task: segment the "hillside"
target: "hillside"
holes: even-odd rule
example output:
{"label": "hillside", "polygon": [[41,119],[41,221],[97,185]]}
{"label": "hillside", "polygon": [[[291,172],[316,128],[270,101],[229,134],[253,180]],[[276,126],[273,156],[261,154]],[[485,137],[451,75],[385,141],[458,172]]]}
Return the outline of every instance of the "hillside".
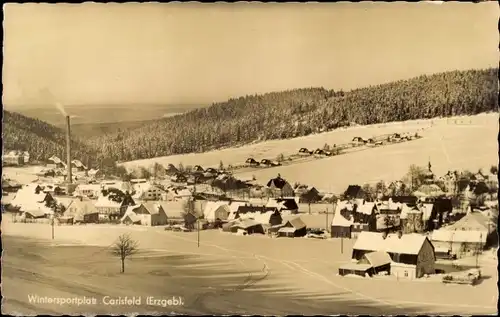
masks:
{"label": "hillside", "polygon": [[175,155],[127,162],[122,165],[131,171],[140,166],[148,167],[157,162],[167,167],[169,163],[177,166],[182,163],[185,167],[198,165],[217,168],[221,159],[225,166],[243,164],[248,157],[253,157],[259,161],[265,158],[274,159],[281,154],[288,156],[295,154],[303,146],[311,149],[322,148],[324,144],[339,144],[349,142],[356,136],[367,138],[377,135],[418,132],[423,138],[410,141],[359,150],[335,156],[308,160],[271,168],[245,168],[233,171],[235,176],[247,179],[255,177],[258,183],[265,185],[268,180],[280,174],[291,183],[297,182],[315,187],[322,190],[340,194],[351,184],[374,184],[381,180],[386,181],[400,180],[407,172],[411,164],[426,167],[429,159],[432,163],[432,171],[438,175],[443,175],[449,170],[471,171],[476,173],[480,167],[485,171],[498,162],[498,148],[497,141],[499,116],[498,112],[469,116],[461,116],[438,119],[429,119],[354,127],[285,140],[272,140],[235,148],[216,150],[203,153]]}
{"label": "hillside", "polygon": [[[4,110],[3,115],[2,137],[4,149],[9,149],[26,150],[30,152],[31,159],[39,161],[45,160],[54,154],[64,160],[66,151],[65,131],[64,130],[39,120],[27,117],[17,113]],[[72,139],[72,153],[74,158],[78,159],[87,164],[92,163],[92,158],[96,157],[86,145],[79,141]]]}
{"label": "hillside", "polygon": [[126,161],[193,152],[203,152],[213,149],[247,144],[257,141],[293,138],[347,126],[354,123],[361,125],[430,118],[444,116],[471,115],[498,109],[498,69],[493,69],[481,70],[454,71],[416,78],[354,90],[348,92],[328,90],[321,88],[309,88],[242,97],[215,104],[207,108],[194,110],[185,114],[153,121],[139,128],[122,131],[106,136],[96,137],[87,141],[89,145],[105,156],[112,157],[120,161]]}

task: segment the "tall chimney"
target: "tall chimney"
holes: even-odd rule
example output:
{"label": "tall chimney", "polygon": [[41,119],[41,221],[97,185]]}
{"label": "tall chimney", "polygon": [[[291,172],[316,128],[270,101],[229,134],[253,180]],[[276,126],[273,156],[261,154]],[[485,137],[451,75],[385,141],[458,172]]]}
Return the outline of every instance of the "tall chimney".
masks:
{"label": "tall chimney", "polygon": [[71,154],[70,135],[70,117],[66,116],[67,129],[66,138],[66,145],[67,165],[67,180],[66,180],[70,185],[72,182],[72,171]]}

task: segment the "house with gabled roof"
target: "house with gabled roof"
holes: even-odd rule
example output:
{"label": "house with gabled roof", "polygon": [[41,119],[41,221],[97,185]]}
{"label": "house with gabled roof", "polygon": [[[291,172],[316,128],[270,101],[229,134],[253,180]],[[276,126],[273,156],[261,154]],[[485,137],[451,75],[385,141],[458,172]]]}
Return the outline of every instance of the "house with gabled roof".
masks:
{"label": "house with gabled roof", "polygon": [[307,227],[306,225],[299,216],[295,216],[285,220],[278,230],[278,236],[293,237],[302,237],[306,235],[307,231]]}
{"label": "house with gabled roof", "polygon": [[435,251],[432,242],[424,235],[415,233],[409,234],[389,234],[373,232],[361,232],[353,247],[352,259],[359,261],[365,254],[373,252],[387,252],[391,258],[390,274],[400,278],[419,278],[427,274],[435,274]]}
{"label": "house with gabled roof", "polygon": [[93,201],[83,198],[76,198],[71,201],[67,207],[64,213],[65,217],[73,219],[73,223],[99,223],[99,213],[96,208]]}
{"label": "house with gabled roof", "polygon": [[267,186],[275,198],[278,197],[284,198],[285,197],[294,197],[295,193],[292,186],[289,182],[284,179],[278,174],[277,178],[270,179],[267,184]]}
{"label": "house with gabled roof", "polygon": [[165,225],[167,222],[167,216],[165,211],[162,205],[154,202],[146,202],[136,205],[128,206],[127,210],[121,219],[121,222],[127,224],[138,224],[146,226],[154,226]]}
{"label": "house with gabled roof", "polygon": [[269,199],[265,206],[268,208],[274,208],[278,209],[279,212],[283,213],[294,214],[298,213],[299,208],[295,198],[269,198]]}
{"label": "house with gabled roof", "polygon": [[209,201],[205,206],[203,213],[204,215],[204,219],[205,219],[211,222],[215,222],[217,219],[222,221],[223,220],[227,220],[231,210],[227,202],[223,201]]}
{"label": "house with gabled roof", "polygon": [[135,205],[135,203],[131,195],[114,188],[110,188],[109,190],[103,190],[97,200],[95,204],[96,209],[99,213],[100,220],[116,220],[121,218],[124,214],[128,207]]}

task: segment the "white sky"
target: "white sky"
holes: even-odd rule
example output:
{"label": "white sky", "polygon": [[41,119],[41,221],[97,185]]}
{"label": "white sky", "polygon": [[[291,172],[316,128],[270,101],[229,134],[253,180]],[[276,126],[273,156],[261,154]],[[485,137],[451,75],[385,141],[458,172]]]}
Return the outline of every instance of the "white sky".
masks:
{"label": "white sky", "polygon": [[278,4],[99,4],[88,3],[76,5],[60,4],[5,4],[4,39],[4,103],[8,105],[50,102],[38,92],[47,89],[62,104],[167,103],[176,104],[198,103],[205,104],[243,95],[313,86],[345,90],[454,69],[498,67],[498,4],[494,2],[477,4],[461,3],[427,4],[429,3],[392,3]]}

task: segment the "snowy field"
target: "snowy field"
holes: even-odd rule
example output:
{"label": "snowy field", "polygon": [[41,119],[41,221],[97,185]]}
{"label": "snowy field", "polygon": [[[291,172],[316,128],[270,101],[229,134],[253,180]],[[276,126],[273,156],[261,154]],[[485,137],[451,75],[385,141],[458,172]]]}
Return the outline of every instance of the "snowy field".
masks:
{"label": "snowy field", "polygon": [[198,165],[205,167],[217,167],[221,160],[225,164],[242,164],[247,158],[252,156],[259,160],[265,158],[274,159],[281,153],[285,155],[295,154],[302,146],[311,149],[322,148],[325,143],[330,145],[350,142],[356,135],[365,138],[392,133],[418,132],[424,138],[417,140],[384,146],[327,158],[279,167],[246,171],[238,176],[249,177],[255,175],[259,182],[265,182],[279,173],[292,183],[299,182],[332,192],[343,192],[349,184],[375,183],[380,180],[390,181],[401,178],[407,171],[410,164],[426,166],[430,157],[435,174],[444,174],[450,169],[468,169],[475,172],[480,168],[487,169],[498,162],[498,113],[491,113],[474,116],[400,122],[356,127],[287,140],[268,141],[240,147],[197,154],[178,155],[123,163],[127,168],[142,166],[148,167],[157,162],[165,166],[169,164]]}
{"label": "snowy field", "polygon": [[[379,278],[371,279],[341,277],[336,275],[339,265],[349,260],[352,249],[353,240],[344,239],[341,253],[341,241],[337,239],[320,240],[279,238],[270,238],[266,236],[237,236],[216,231],[201,231],[200,236],[200,247],[197,247],[197,234],[168,232],[157,228],[145,228],[121,226],[90,225],[86,226],[56,226],[54,240],[47,243],[54,248],[68,248],[62,256],[72,254],[79,244],[109,247],[120,233],[128,232],[138,242],[143,253],[127,262],[127,267],[130,272],[138,275],[120,278],[116,272],[120,264],[113,257],[99,260],[104,252],[100,251],[93,262],[86,261],[83,269],[79,262],[72,266],[64,261],[56,264],[76,273],[68,273],[68,278],[75,274],[79,288],[61,288],[57,290],[81,294],[82,290],[106,294],[112,291],[124,296],[149,289],[160,291],[160,284],[172,294],[170,283],[184,286],[175,289],[174,293],[186,297],[186,312],[193,313],[286,314],[300,311],[305,314],[341,313],[348,314],[447,314],[495,314],[498,296],[496,261],[485,256],[480,259],[483,275],[489,277],[475,287],[460,285],[446,285],[431,279],[414,282]],[[19,309],[25,312],[23,304],[12,298],[26,296],[22,293],[37,288],[40,279],[30,281],[30,277],[22,277],[25,271],[41,273],[42,267],[22,266],[27,257],[47,263],[56,256],[56,251],[32,248],[29,255],[17,258],[7,243],[3,266],[12,273],[4,273],[3,292],[8,304],[1,309]],[[2,234],[7,237],[29,237],[39,240],[50,239],[51,232],[50,225],[12,223],[8,220],[2,222]],[[185,268],[182,274],[176,271],[173,263],[158,268],[148,261],[141,261],[141,257],[160,257],[169,255],[202,257],[197,264],[177,264]],[[234,291],[227,292],[205,282],[212,275],[218,282],[231,277]],[[206,269],[205,277],[196,277],[195,268]],[[63,278],[60,274],[52,275],[47,271],[40,278]],[[50,270],[49,266],[43,266],[43,270]],[[147,269],[147,273],[137,273]],[[97,283],[104,280],[108,283]]]}

